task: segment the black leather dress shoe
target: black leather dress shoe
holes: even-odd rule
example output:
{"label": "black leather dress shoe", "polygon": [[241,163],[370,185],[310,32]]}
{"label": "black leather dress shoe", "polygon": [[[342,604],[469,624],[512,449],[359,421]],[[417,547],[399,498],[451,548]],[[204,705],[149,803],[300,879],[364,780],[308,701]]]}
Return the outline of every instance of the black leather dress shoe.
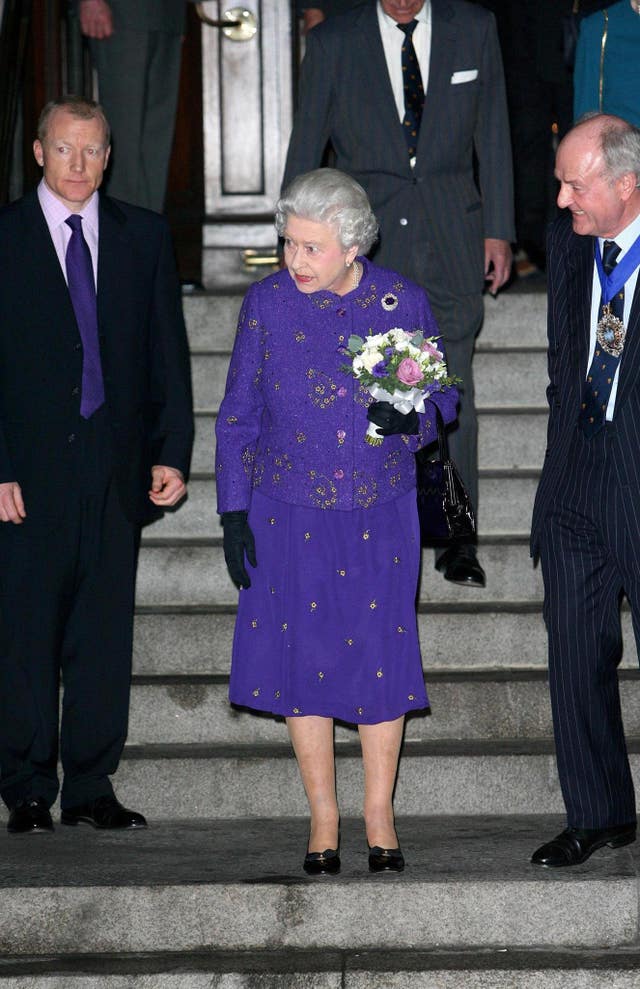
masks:
{"label": "black leather dress shoe", "polygon": [[368,859],[369,871],[374,872],[382,872],[386,871],[399,872],[403,871],[405,865],[405,861],[400,848],[388,849],[377,846],[369,846],[369,855]]}
{"label": "black leather dress shoe", "polygon": [[44,799],[40,797],[21,799],[11,808],[7,828],[10,833],[15,834],[50,833],[54,831],[54,827],[48,806]]}
{"label": "black leather dress shoe", "polygon": [[446,580],[465,586],[473,586],[484,587],[486,583],[485,573],[477,559],[476,552],[473,546],[464,545],[451,547],[436,561],[436,569],[443,573]]}
{"label": "black leather dress shoe", "polygon": [[592,853],[605,845],[615,849],[636,841],[636,824],[630,824],[606,829],[587,829],[567,828],[560,834],[536,850],[530,860],[533,864],[549,868],[553,868],[577,865],[587,860]]}
{"label": "black leather dress shoe", "polygon": [[304,871],[309,875],[335,874],[339,873],[341,866],[340,858],[337,850],[332,849],[328,849],[322,852],[308,852],[305,857],[303,865]]}
{"label": "black leather dress shoe", "polygon": [[123,807],[113,795],[104,795],[82,805],[61,811],[61,824],[76,826],[79,823],[87,823],[98,829],[142,829],[147,827],[146,819],[141,814]]}

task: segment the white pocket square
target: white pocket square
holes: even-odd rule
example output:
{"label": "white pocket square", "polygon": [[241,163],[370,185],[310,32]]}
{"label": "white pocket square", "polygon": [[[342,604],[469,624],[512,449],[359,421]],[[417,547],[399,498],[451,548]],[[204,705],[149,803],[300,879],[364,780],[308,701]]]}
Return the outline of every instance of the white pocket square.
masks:
{"label": "white pocket square", "polygon": [[475,80],[478,76],[478,69],[471,69],[469,70],[463,70],[454,72],[451,77],[451,84],[453,85],[467,83]]}

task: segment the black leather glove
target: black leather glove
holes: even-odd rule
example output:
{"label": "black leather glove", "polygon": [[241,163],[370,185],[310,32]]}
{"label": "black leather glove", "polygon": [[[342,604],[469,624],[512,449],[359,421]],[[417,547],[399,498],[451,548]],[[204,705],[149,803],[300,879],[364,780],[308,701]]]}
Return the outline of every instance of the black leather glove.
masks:
{"label": "black leather glove", "polygon": [[224,556],[228,571],[235,586],[239,588],[248,588],[252,585],[245,566],[245,558],[254,569],[257,565],[254,536],[247,522],[248,515],[247,511],[231,511],[222,513],[223,537]]}
{"label": "black leather glove", "polygon": [[409,413],[404,414],[395,409],[389,402],[374,402],[367,409],[367,419],[378,426],[380,435],[385,436],[399,434],[411,435],[419,433],[419,421],[418,414],[413,408]]}

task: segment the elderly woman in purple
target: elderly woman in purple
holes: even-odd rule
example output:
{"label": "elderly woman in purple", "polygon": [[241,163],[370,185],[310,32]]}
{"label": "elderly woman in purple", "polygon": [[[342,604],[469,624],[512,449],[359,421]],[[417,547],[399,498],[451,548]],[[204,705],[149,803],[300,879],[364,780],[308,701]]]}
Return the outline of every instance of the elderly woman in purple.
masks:
{"label": "elderly woman in purple", "polygon": [[[285,717],[310,807],[310,836],[303,869],[310,874],[339,872],[339,811],[336,799],[333,718],[358,725],[364,766],[364,816],[371,871],[399,871],[405,866],[395,829],[392,799],[406,712],[427,707],[414,604],[420,559],[414,451],[436,439],[435,403],[447,423],[456,419],[456,388],[438,390],[425,401],[425,413],[401,413],[385,402],[377,402],[343,369],[345,344],[353,333],[363,337],[398,327],[432,336],[438,331],[424,290],[394,272],[377,267],[365,258],[378,229],[362,186],[335,169],[319,169],[294,179],[276,206],[276,228],[284,240],[285,269],[252,285],[243,301],[225,394],[217,421],[216,479],[227,566],[240,594],[233,649],[229,696],[232,703]],[[384,440],[378,447],[364,442],[368,421],[375,423]]]}

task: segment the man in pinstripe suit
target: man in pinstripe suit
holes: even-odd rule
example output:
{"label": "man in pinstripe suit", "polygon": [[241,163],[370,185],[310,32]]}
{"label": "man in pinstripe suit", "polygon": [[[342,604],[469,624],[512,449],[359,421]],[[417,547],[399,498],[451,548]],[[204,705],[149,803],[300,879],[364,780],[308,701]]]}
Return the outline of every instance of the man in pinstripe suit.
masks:
{"label": "man in pinstripe suit", "polygon": [[594,113],[582,119],[559,144],[555,171],[560,184],[558,205],[568,211],[551,225],[548,241],[549,424],[547,450],[533,514],[531,551],[541,559],[545,588],[544,614],[549,636],[549,677],[559,775],[567,813],[567,829],[533,853],[532,863],[550,868],[583,863],[597,848],[625,846],[636,838],[636,807],[620,709],[617,669],[621,656],[620,599],[624,591],[631,605],[636,638],[640,641],[640,287],[637,283],[640,253],[640,130],[617,117]]}
{"label": "man in pinstripe suit", "polygon": [[[352,175],[365,188],[380,225],[380,242],[373,256],[377,264],[394,269],[425,287],[444,338],[450,370],[462,379],[459,427],[451,436],[451,451],[477,506],[477,428],[472,375],[473,343],[482,323],[484,279],[494,294],[509,277],[511,262],[510,241],[514,238],[510,141],[501,58],[493,15],[482,7],[457,0],[367,0],[354,9],[326,20],[309,32],[301,73],[300,96],[285,168],[284,186],[299,174],[320,166],[328,141],[334,146],[336,167]],[[420,120],[414,149],[406,138],[403,122],[406,118],[401,52],[407,41],[403,29],[410,27],[421,78]],[[484,586],[485,578],[472,545],[447,551],[436,564],[448,580],[467,585]]]}

